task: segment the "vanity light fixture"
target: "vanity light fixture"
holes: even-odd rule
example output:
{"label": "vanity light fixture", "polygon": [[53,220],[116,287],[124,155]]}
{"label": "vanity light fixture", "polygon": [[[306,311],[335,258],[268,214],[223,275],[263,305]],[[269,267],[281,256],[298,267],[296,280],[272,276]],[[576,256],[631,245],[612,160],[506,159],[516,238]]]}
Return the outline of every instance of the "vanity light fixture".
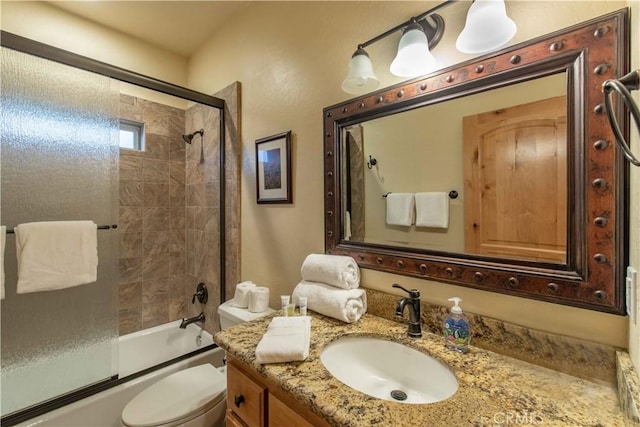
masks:
{"label": "vanity light fixture", "polygon": [[391,73],[397,76],[406,77],[414,77],[420,75],[426,74],[435,68],[435,59],[429,49],[428,40],[422,26],[415,21],[404,29],[404,33],[400,40],[397,54],[390,67]]}
{"label": "vanity light fixture", "polygon": [[507,16],[505,4],[503,0],[475,0],[470,7],[467,16],[465,26],[456,41],[456,47],[460,52],[472,54],[483,53],[495,49],[504,45],[516,35],[517,28],[516,23]]}
{"label": "vanity light fixture", "polygon": [[[398,31],[403,31],[398,47],[397,54],[390,67],[391,73],[397,76],[411,78],[426,74],[436,69],[436,61],[431,51],[439,42],[444,32],[445,24],[444,19],[436,11],[461,0],[448,0],[431,9],[359,45],[349,62],[347,75],[342,84],[343,91],[352,94],[362,94],[377,89],[380,83],[373,70],[373,64],[364,48]],[[456,46],[460,52],[475,54],[489,52],[506,44],[514,36],[517,29],[516,24],[507,16],[504,0],[474,0],[468,12],[465,27],[457,39]]]}

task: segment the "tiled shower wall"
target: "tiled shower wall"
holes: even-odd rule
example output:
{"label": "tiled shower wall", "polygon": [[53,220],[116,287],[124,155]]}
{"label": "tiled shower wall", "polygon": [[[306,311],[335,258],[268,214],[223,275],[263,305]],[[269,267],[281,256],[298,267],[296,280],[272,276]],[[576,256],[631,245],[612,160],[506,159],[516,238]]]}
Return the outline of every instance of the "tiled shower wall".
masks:
{"label": "tiled shower wall", "polygon": [[[121,335],[203,312],[206,318],[205,327],[210,333],[218,330],[217,308],[219,303],[219,256],[220,252],[219,225],[219,113],[217,109],[201,105],[194,105],[184,110],[121,94],[121,118],[145,123],[145,151],[120,150],[120,247],[119,322]],[[240,125],[239,83],[235,82],[213,95],[226,101],[225,122],[226,256],[226,289],[229,299],[240,276],[240,207],[239,203]],[[208,304],[190,303],[198,282],[205,282],[209,292]],[[194,132],[202,128],[205,132],[203,140],[196,134],[191,144],[185,144],[182,134]],[[204,154],[202,163],[200,152],[202,142]]]}
{"label": "tiled shower wall", "polygon": [[[188,134],[204,128],[204,138],[196,136],[186,150],[186,277],[188,283],[196,284],[204,281],[209,291],[209,302],[205,304],[187,302],[187,316],[195,316],[201,312],[205,313],[205,329],[212,332],[220,329],[217,312],[221,284],[219,279],[220,265],[220,212],[218,195],[220,191],[220,177],[219,110],[202,105],[194,105],[186,110],[186,127]],[[213,95],[226,101],[225,118],[225,186],[226,194],[225,237],[225,255],[226,299],[230,299],[229,288],[234,289],[239,279],[239,262],[240,258],[239,235],[240,208],[239,203],[239,163],[240,159],[239,130],[239,83],[235,83]]]}
{"label": "tiled shower wall", "polygon": [[186,287],[185,216],[185,144],[182,138],[185,127],[185,111],[128,95],[121,95],[121,118],[145,123],[145,146],[143,151],[120,149],[120,253],[119,322],[121,335],[150,327],[183,317],[186,311],[186,295],[194,293]]}

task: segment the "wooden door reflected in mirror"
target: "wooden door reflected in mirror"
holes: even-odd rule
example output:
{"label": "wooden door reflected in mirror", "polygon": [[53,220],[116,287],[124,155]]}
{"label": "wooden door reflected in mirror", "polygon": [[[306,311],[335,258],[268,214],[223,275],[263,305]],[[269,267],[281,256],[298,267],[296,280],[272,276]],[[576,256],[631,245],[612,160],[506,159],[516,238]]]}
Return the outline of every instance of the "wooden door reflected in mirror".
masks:
{"label": "wooden door reflected in mirror", "polygon": [[566,264],[567,218],[567,166],[566,151],[567,137],[566,96],[562,96],[469,116],[463,118],[465,205],[465,253],[498,256]]}

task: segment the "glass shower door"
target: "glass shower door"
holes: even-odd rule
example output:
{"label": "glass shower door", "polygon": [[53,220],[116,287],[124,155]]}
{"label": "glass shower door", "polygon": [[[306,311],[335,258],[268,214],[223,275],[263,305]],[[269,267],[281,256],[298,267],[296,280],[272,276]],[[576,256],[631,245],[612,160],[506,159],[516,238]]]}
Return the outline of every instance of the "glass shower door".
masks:
{"label": "glass shower door", "polygon": [[[38,221],[91,220],[100,225],[118,224],[118,82],[109,78],[8,49],[2,47],[1,88],[2,113],[1,146],[1,223],[11,229],[22,223]],[[117,230],[98,230],[98,279],[94,283],[53,291],[16,294],[17,268],[14,234],[7,234],[4,262],[5,276],[5,297],[1,303],[1,412],[4,416],[110,378],[117,373],[118,312],[117,301]]]}

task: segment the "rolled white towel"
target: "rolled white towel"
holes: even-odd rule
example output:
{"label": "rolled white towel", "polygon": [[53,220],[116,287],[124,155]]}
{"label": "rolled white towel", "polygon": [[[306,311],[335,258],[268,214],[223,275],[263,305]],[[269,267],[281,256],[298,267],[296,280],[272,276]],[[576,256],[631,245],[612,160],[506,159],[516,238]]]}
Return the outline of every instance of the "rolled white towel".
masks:
{"label": "rolled white towel", "polygon": [[305,360],[309,356],[310,340],[310,330],[311,318],[308,316],[299,316],[295,317],[274,317],[256,348],[255,353],[257,363],[263,364],[270,363],[280,363]]}
{"label": "rolled white towel", "polygon": [[269,288],[260,286],[257,286],[250,288],[249,293],[248,311],[255,313],[260,313],[266,311],[269,307],[269,299],[270,293]]}
{"label": "rolled white towel", "polygon": [[256,287],[255,283],[251,281],[246,281],[237,284],[235,288],[234,296],[234,300],[237,307],[242,308],[248,308],[249,300],[249,293],[252,288]]}
{"label": "rolled white towel", "polygon": [[360,272],[356,261],[352,258],[348,256],[321,254],[309,254],[303,262],[301,269],[301,274],[304,281],[318,282],[345,289],[354,289],[359,287],[360,281]]}
{"label": "rolled white towel", "polygon": [[301,281],[294,289],[292,295],[293,301],[297,302],[299,297],[306,297],[308,309],[315,311],[326,316],[332,317],[347,323],[352,323],[358,321],[362,315],[367,311],[367,305],[366,292],[362,289],[341,289],[322,283],[306,281]]}

